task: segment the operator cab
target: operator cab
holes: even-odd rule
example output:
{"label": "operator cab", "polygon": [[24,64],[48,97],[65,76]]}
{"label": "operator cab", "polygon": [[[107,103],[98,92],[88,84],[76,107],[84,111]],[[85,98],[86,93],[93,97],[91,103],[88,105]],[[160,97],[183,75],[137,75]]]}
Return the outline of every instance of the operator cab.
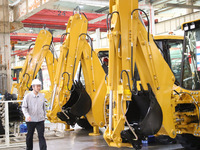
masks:
{"label": "operator cab", "polygon": [[191,90],[200,90],[200,20],[195,20],[195,21],[184,23],[182,26],[183,31],[184,29],[184,38],[183,53],[182,66],[181,83],[181,87]]}
{"label": "operator cab", "polygon": [[11,74],[13,81],[17,81],[18,84],[19,82],[19,74],[22,69],[22,66],[17,66],[11,69]]}
{"label": "operator cab", "polygon": [[154,36],[154,40],[157,46],[160,50],[163,55],[163,56],[165,60],[168,64],[172,71],[176,79],[176,81],[175,83],[179,85],[181,80],[181,66],[182,56],[183,38],[184,40],[183,36],[169,35],[160,35],[158,36]]}
{"label": "operator cab", "polygon": [[100,49],[95,49],[95,53],[96,52],[98,56],[102,66],[106,74],[108,75],[108,71],[109,57],[109,48],[98,48]]}

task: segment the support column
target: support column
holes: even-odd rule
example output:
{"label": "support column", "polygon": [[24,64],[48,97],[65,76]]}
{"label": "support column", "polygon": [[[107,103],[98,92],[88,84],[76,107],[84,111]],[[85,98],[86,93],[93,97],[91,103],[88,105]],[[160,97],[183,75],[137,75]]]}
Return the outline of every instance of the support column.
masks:
{"label": "support column", "polygon": [[[186,4],[189,5],[193,5],[193,0],[186,0]],[[192,13],[193,13],[193,9],[189,8],[187,10],[187,14]]]}
{"label": "support column", "polygon": [[19,66],[17,64],[17,59],[18,61],[17,56],[18,55],[15,55],[15,66]]}
{"label": "support column", "polygon": [[100,48],[101,46],[100,38],[101,38],[100,28],[97,28],[96,31],[96,40],[97,48]]}
{"label": "support column", "polygon": [[150,18],[150,33],[154,35],[155,35],[155,23],[154,14],[154,10],[152,4],[148,5],[150,6],[149,14]]}
{"label": "support column", "polygon": [[11,62],[10,57],[11,57],[10,39],[10,30],[9,15],[9,11],[8,0],[0,0],[0,78],[2,78],[0,81],[2,81],[0,84],[2,91],[0,91],[0,93],[4,94],[6,89],[9,93],[11,89],[11,70],[10,66]]}

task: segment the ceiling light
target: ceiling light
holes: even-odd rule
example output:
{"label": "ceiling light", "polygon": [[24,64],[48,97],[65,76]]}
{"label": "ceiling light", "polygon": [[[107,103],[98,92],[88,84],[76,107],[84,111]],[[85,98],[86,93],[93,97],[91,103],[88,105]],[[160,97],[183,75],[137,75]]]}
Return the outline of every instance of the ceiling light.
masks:
{"label": "ceiling light", "polygon": [[189,28],[187,24],[186,24],[184,28],[184,29],[186,32]]}
{"label": "ceiling light", "polygon": [[195,29],[195,25],[194,22],[190,25],[190,29]]}
{"label": "ceiling light", "polygon": [[29,29],[29,32],[32,33],[33,33],[33,29]]}

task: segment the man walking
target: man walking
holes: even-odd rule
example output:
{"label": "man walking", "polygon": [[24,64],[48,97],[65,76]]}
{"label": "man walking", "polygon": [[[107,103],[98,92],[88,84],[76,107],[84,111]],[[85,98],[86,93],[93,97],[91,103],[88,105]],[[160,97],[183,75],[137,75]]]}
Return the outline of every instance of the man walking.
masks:
{"label": "man walking", "polygon": [[39,93],[41,89],[41,81],[37,79],[34,79],[31,84],[33,89],[33,91],[25,96],[23,100],[22,107],[23,114],[24,114],[27,126],[27,130],[28,130],[26,138],[26,143],[27,147],[26,150],[33,150],[33,135],[36,127],[36,129],[38,134],[40,150],[45,150],[47,149],[45,137],[44,139],[44,122],[46,113],[45,108],[46,107],[45,104],[46,99],[44,98],[43,94]]}

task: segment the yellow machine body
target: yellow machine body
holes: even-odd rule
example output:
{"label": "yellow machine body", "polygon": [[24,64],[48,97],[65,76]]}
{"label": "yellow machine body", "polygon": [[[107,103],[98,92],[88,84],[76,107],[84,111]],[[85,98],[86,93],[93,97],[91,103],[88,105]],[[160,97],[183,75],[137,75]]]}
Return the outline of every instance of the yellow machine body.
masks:
{"label": "yellow machine body", "polygon": [[157,35],[153,36],[154,40],[170,40],[168,39],[175,40],[184,40],[184,37],[183,36],[171,35]]}

